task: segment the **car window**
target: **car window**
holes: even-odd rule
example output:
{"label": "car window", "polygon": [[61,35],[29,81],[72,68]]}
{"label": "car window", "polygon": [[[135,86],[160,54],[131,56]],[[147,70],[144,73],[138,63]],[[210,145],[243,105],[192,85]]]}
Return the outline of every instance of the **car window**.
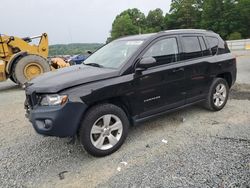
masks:
{"label": "car window", "polygon": [[142,45],[143,41],[144,40],[119,40],[111,42],[98,50],[84,61],[84,64],[88,65],[89,64],[97,64],[100,66],[108,68],[112,68],[116,69],[118,68],[129,59],[134,52]]}
{"label": "car window", "polygon": [[199,58],[197,57],[202,57],[202,52],[200,43],[198,37],[192,36],[184,36],[186,37],[182,37],[183,47],[183,58],[184,60],[188,59]]}
{"label": "car window", "polygon": [[210,55],[210,51],[206,44],[205,43],[205,42],[203,37],[197,37],[199,38],[200,46],[201,44],[202,54],[203,56],[207,56]]}
{"label": "car window", "polygon": [[147,57],[154,57],[156,60],[157,64],[166,64],[170,63],[175,62],[178,60],[178,52],[179,54],[177,42],[176,38],[172,37],[174,38],[169,38],[163,39],[153,44],[146,52],[143,56],[144,58]]}
{"label": "car window", "polygon": [[226,42],[221,39],[219,42],[218,46],[218,50],[217,54],[219,55],[220,54],[230,53],[230,51]]}
{"label": "car window", "polygon": [[212,37],[208,36],[207,38],[206,36],[209,45],[211,49],[212,53],[212,55],[213,55],[217,54],[219,41],[216,37]]}

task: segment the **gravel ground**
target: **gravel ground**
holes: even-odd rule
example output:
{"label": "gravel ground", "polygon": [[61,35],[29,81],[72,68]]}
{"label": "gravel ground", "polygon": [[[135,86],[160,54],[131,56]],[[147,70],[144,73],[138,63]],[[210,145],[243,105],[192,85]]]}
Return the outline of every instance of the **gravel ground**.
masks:
{"label": "gravel ground", "polygon": [[24,111],[23,107],[24,95],[23,91],[9,81],[0,85],[0,159],[0,187],[127,187],[250,187],[250,85],[243,80],[248,77],[240,74],[241,82],[235,85],[231,92],[230,99],[226,107],[220,112],[210,112],[198,106],[195,106],[148,121],[130,129],[129,135],[125,143],[120,150],[109,156],[102,158],[95,158],[89,155],[80,147],[79,143],[71,144],[67,138],[62,139],[50,137],[44,137],[36,134],[30,124],[24,117]]}

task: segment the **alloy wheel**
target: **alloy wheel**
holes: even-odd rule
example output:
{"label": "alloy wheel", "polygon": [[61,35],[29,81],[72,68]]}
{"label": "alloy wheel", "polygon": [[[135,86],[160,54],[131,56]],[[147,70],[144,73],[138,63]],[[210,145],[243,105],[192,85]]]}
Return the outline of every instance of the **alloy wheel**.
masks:
{"label": "alloy wheel", "polygon": [[213,101],[215,106],[220,107],[224,104],[225,100],[226,100],[227,94],[226,86],[224,84],[220,83],[221,84],[218,84],[213,95]]}
{"label": "alloy wheel", "polygon": [[91,143],[98,149],[103,150],[107,150],[113,147],[118,143],[121,138],[123,130],[123,127],[122,122],[118,116],[111,114],[106,114],[99,118],[93,125],[90,132]]}

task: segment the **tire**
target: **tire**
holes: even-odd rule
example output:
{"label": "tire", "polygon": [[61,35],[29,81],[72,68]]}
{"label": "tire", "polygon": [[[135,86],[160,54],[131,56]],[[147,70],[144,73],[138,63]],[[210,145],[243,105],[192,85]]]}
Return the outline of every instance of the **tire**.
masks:
{"label": "tire", "polygon": [[219,78],[215,78],[212,83],[210,87],[208,95],[205,103],[205,107],[210,110],[213,111],[219,111],[222,109],[223,109],[227,102],[229,93],[229,88],[228,84],[225,79]]}
{"label": "tire", "polygon": [[[104,156],[109,155],[118,150],[124,142],[127,136],[128,132],[129,125],[129,121],[124,111],[119,107],[112,104],[101,104],[95,106],[88,110],[88,112],[84,116],[79,132],[79,136],[80,142],[86,151],[93,156],[100,157]],[[115,127],[112,125],[116,125]]]}
{"label": "tire", "polygon": [[[50,71],[50,67],[48,62],[43,57],[36,55],[27,55],[18,60],[15,64],[13,68],[13,72],[12,77],[16,80],[19,85],[23,85],[26,82],[34,78],[43,73]],[[34,72],[33,72],[29,70],[33,67]]]}
{"label": "tire", "polygon": [[17,83],[17,79],[16,81],[15,76],[14,78],[12,74],[10,77],[9,77],[12,82]]}

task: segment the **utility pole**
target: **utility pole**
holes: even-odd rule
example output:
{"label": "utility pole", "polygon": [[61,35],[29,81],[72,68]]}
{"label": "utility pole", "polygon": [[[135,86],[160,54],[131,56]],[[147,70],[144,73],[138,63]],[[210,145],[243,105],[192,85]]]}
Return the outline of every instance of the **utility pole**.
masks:
{"label": "utility pole", "polygon": [[141,33],[140,20],[139,16],[137,19],[136,17],[137,25],[138,23],[139,32],[139,36]]}

